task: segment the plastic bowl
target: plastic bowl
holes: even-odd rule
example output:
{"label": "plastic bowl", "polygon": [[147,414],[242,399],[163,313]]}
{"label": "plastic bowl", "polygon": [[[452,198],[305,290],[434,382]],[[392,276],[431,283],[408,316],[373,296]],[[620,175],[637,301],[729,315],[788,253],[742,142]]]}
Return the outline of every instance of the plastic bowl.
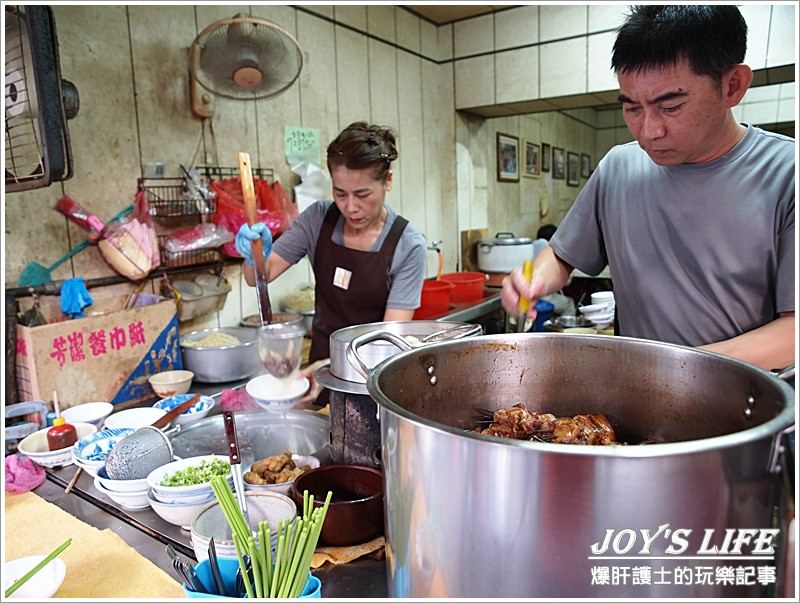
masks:
{"label": "plastic bowl", "polygon": [[167,411],[151,407],[139,407],[120,411],[112,414],[105,420],[105,427],[110,429],[117,428],[131,428],[136,429],[151,425],[160,418],[167,414]]}
{"label": "plastic bowl", "polygon": [[[295,480],[274,484],[251,484],[244,480],[245,489],[260,492],[266,491],[271,492],[275,492],[289,496],[290,495],[291,487]],[[308,466],[309,470],[314,469],[320,466],[320,460],[316,457],[312,455],[304,455],[292,454],[291,457],[296,466]],[[252,470],[252,466],[247,470]]]}
{"label": "plastic bowl", "polygon": [[109,402],[88,402],[71,407],[63,410],[62,415],[67,422],[72,424],[77,423],[89,423],[100,429],[105,418],[113,412],[114,406]]}
{"label": "plastic bowl", "polygon": [[[64,561],[56,557],[40,570],[8,598],[25,598],[35,600],[49,599],[58,591],[66,575],[66,565]],[[44,559],[47,555],[33,555],[5,562],[3,574],[3,587],[4,591]]]}
{"label": "plastic bowl", "polygon": [[147,496],[148,489],[145,485],[145,490],[136,492],[120,492],[107,489],[100,481],[99,476],[94,479],[94,485],[97,490],[118,504],[123,508],[129,510],[141,510],[149,507]]}
{"label": "plastic bowl", "polygon": [[211,499],[206,499],[200,502],[192,502],[188,503],[180,502],[165,502],[161,501],[156,498],[152,489],[146,491],[146,498],[149,505],[160,517],[169,523],[179,526],[188,531],[191,529],[191,524],[194,519],[208,504],[214,500],[213,491]]}
{"label": "plastic bowl", "polygon": [[157,373],[149,377],[148,381],[156,394],[162,398],[166,398],[188,392],[191,386],[194,375],[193,371],[185,370],[172,370]]}
{"label": "plastic bowl", "polygon": [[[29,435],[19,442],[18,447],[19,453],[30,458],[38,465],[50,468],[65,466],[73,464],[72,445],[53,451],[49,450],[47,439],[47,432],[51,427],[46,427]],[[89,423],[75,423],[74,425],[79,440],[84,437],[97,431],[96,426]]]}
{"label": "plastic bowl", "polygon": [[452,282],[443,281],[424,280],[421,292],[420,305],[415,311],[413,317],[415,319],[429,318],[436,315],[445,313],[449,310],[451,299],[451,293],[455,286]]}
{"label": "plastic bowl", "polygon": [[247,392],[260,407],[266,410],[286,410],[294,407],[302,396],[309,389],[309,380],[305,377],[299,377],[291,381],[280,380],[269,374],[264,374],[248,381],[245,388]]}
{"label": "plastic bowl", "polygon": [[328,491],[334,493],[319,538],[319,544],[331,546],[348,546],[365,543],[382,534],[384,530],[383,511],[383,476],[381,471],[375,468],[357,465],[328,465],[306,472],[297,478],[291,488],[291,495],[300,510],[303,506],[303,494],[306,489],[314,498],[314,506],[322,508]]}
{"label": "plastic bowl", "polygon": [[451,290],[450,297],[450,301],[454,303],[461,303],[479,301],[483,299],[484,287],[486,280],[485,274],[480,272],[456,272],[441,274],[441,280],[452,283],[455,287]]}

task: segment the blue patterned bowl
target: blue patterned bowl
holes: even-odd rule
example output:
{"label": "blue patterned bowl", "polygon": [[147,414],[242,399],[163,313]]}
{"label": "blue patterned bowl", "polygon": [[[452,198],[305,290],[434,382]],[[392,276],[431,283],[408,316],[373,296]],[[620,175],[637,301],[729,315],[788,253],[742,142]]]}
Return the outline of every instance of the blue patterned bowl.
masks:
{"label": "blue patterned bowl", "polygon": [[105,463],[108,454],[118,442],[128,435],[136,431],[131,428],[114,428],[112,429],[105,429],[91,434],[82,438],[75,443],[72,448],[72,453],[73,459],[79,466],[102,467]]}
{"label": "blue patterned bowl", "polygon": [[[174,423],[180,425],[193,422],[207,416],[215,405],[215,400],[209,396],[201,396],[196,403],[173,420]],[[181,404],[192,398],[196,394],[186,393],[162,399],[155,403],[153,407],[169,412]]]}

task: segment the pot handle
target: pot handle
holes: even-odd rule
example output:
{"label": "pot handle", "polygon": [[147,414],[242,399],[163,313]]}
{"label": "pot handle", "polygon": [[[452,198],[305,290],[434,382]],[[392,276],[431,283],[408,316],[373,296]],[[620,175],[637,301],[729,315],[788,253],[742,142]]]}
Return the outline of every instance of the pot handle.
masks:
{"label": "pot handle", "polygon": [[514,234],[510,232],[500,232],[496,233],[495,238],[516,238]]}
{"label": "pot handle", "polygon": [[776,474],[780,473],[784,462],[793,462],[793,456],[786,450],[789,446],[788,438],[794,434],[796,425],[792,424],[774,435],[770,451],[768,469],[770,474]]}
{"label": "pot handle", "polygon": [[791,364],[786,367],[779,369],[774,369],[769,372],[774,375],[781,380],[789,382],[789,381],[794,379],[795,373],[795,368],[796,368],[794,364]]}
{"label": "pot handle", "polygon": [[367,379],[370,369],[358,353],[358,348],[373,341],[382,340],[389,341],[404,351],[412,350],[412,346],[400,337],[387,331],[373,331],[354,338],[348,345],[346,352],[347,358],[354,369]]}

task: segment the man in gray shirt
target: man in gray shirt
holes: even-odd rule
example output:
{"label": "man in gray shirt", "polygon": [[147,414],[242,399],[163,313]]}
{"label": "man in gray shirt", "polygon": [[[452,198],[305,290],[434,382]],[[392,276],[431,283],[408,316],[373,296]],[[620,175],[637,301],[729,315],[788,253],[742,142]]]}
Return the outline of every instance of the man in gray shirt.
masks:
{"label": "man in gray shirt", "polygon": [[701,347],[773,369],[794,363],[795,250],[794,237],[795,140],[736,122],[730,109],[740,102],[752,80],[752,70],[742,63],[746,48],[746,25],[736,6],[635,6],[617,36],[611,61],[620,83],[620,98],[626,123],[637,142],[614,147],[599,164],[545,250],[537,257],[534,280],[527,284],[517,270],[504,280],[502,298],[505,310],[515,313],[520,295],[536,299],[565,285],[573,268],[596,275],[608,264],[612,277],[621,335]]}

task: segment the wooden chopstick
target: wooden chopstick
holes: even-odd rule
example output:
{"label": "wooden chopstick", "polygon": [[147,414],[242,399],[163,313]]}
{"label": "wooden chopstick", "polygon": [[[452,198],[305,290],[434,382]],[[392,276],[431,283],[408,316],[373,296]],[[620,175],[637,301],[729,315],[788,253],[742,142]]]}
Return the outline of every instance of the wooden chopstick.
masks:
{"label": "wooden chopstick", "polygon": [[83,470],[83,467],[78,467],[74,475],[66,487],[64,491],[65,494],[70,493],[73,488],[77,482]]}

